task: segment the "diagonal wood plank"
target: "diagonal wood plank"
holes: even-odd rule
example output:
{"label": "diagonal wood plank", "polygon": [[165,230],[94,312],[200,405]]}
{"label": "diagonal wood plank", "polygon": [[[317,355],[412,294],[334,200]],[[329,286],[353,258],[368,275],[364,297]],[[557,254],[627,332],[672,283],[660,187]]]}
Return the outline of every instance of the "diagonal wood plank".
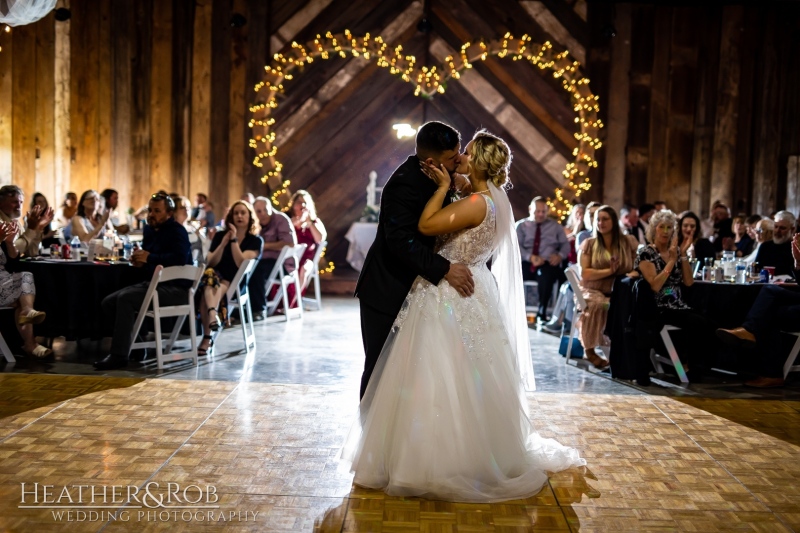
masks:
{"label": "diagonal wood plank", "polygon": [[[586,64],[586,50],[582,42],[571,33],[548,7],[545,2],[538,1],[521,1],[520,4],[533,19],[549,33],[553,36],[557,43],[568,49],[573,56],[582,64]],[[584,26],[584,32],[578,36],[583,37],[589,29]]]}

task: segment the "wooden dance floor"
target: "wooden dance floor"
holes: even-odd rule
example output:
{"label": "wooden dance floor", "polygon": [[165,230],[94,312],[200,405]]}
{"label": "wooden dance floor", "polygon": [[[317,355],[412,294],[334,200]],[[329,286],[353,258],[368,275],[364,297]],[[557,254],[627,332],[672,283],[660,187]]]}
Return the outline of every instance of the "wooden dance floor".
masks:
{"label": "wooden dance floor", "polygon": [[[382,493],[353,487],[351,475],[338,469],[337,454],[357,405],[351,388],[308,385],[157,379],[106,384],[94,392],[92,381],[104,378],[28,375],[4,376],[0,388],[4,404],[13,403],[7,384],[12,380],[20,402],[38,395],[19,391],[42,390],[74,386],[76,397],[0,418],[0,530],[5,531],[349,531],[650,531],[789,531],[800,529],[800,447],[671,398],[635,395],[532,393],[529,398],[533,421],[541,434],[578,448],[588,462],[588,468],[557,473],[535,498],[498,504],[467,504],[386,497]],[[797,402],[760,402],[765,416],[796,429],[800,420]],[[138,497],[123,505],[130,487],[139,488]],[[728,400],[728,409],[736,410],[736,400]],[[784,407],[768,413],[770,404]]]}

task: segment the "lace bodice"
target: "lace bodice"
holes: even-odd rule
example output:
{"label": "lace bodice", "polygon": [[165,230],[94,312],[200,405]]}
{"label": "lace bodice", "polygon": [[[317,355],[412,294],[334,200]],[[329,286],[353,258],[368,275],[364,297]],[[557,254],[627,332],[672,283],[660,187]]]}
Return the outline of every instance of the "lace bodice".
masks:
{"label": "lace bodice", "polygon": [[437,253],[451,262],[474,266],[485,264],[490,258],[492,254],[492,247],[496,231],[495,216],[495,205],[490,195],[478,194],[486,200],[486,215],[481,224],[473,228],[467,228],[452,234],[440,236],[437,240],[436,248]]}

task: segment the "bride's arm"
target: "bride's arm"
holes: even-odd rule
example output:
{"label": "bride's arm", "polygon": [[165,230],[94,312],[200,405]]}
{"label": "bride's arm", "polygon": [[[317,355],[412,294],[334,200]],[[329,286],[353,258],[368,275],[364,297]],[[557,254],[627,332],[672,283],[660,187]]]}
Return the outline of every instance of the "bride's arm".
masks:
{"label": "bride's arm", "polygon": [[450,186],[450,175],[442,164],[439,169],[431,165],[423,166],[423,171],[436,182],[438,188],[427,203],[420,217],[418,224],[418,231],[422,234],[428,236],[452,233],[460,229],[475,227],[482,222],[486,214],[486,205],[484,200],[471,196],[442,208],[442,204]]}

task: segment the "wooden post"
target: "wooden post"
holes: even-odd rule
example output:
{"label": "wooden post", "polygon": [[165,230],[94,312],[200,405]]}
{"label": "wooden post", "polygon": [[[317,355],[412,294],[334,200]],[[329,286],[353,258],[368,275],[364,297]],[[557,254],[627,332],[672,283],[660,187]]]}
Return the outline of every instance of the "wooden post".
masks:
{"label": "wooden post", "polygon": [[228,166],[230,119],[231,43],[231,2],[227,0],[213,0],[213,19],[210,38],[212,44],[211,55],[211,99],[210,122],[213,125],[210,130],[210,156],[209,198],[214,204],[215,212],[218,217],[223,216],[225,207],[230,205],[241,196],[228,197]]}
{"label": "wooden post", "polygon": [[0,53],[0,186],[12,183],[13,179],[12,171],[13,167],[13,85],[12,80],[13,64],[13,37],[9,34],[1,34],[0,39],[0,45],[2,49]]}
{"label": "wooden post", "polygon": [[[233,29],[230,50],[230,60],[231,66],[229,99],[230,113],[228,140],[229,138],[228,163],[228,198],[233,199],[237,198],[245,192],[251,192],[255,195],[260,194],[260,188],[253,190],[245,186],[244,177],[245,160],[245,155],[249,150],[249,129],[246,124],[249,117],[249,107],[245,99],[248,52],[248,45],[249,23],[242,27]],[[247,0],[233,0],[233,11],[242,14],[247,18]]]}
{"label": "wooden post", "polygon": [[673,7],[656,7],[655,13],[654,38],[655,47],[651,81],[650,106],[650,137],[646,195],[645,200],[650,202],[662,198],[662,185],[666,181],[668,161],[668,126],[671,40]]}
{"label": "wooden post", "polygon": [[614,206],[622,206],[624,199],[626,160],[626,148],[628,140],[628,127],[630,103],[631,30],[631,12],[629,4],[617,4],[616,9],[615,26],[617,30],[617,35],[612,43],[610,69],[610,85],[608,107],[608,124],[605,144],[606,154],[603,189],[603,203]]}
{"label": "wooden post", "polygon": [[133,0],[115,0],[111,6],[111,16],[112,98],[111,151],[112,165],[111,186],[119,192],[121,203],[137,209],[142,206],[132,196],[136,184],[132,178],[131,165],[131,153],[132,57],[133,21],[131,15],[133,8]]}
{"label": "wooden post", "polygon": [[14,59],[12,65],[13,104],[12,113],[13,130],[12,147],[13,170],[12,183],[22,188],[27,200],[31,198],[35,184],[36,126],[35,122],[36,112],[36,70],[30,67],[35,64],[35,44],[36,28],[32,25],[14,27],[11,34],[14,40]]}
{"label": "wooden post", "polygon": [[173,24],[172,1],[159,2],[159,8],[152,12],[152,62],[149,110],[151,125],[151,145],[149,190],[153,192],[162,189],[170,192],[174,190],[172,155],[173,155],[172,142],[173,125],[172,106],[173,57],[172,53],[173,39]]}
{"label": "wooden post", "polygon": [[720,65],[717,86],[718,99],[717,103],[711,175],[711,202],[718,200],[728,205],[732,202],[733,181],[735,170],[737,131],[737,112],[739,104],[740,64],[740,49],[741,29],[743,22],[743,6],[729,5],[723,8],[720,54]]}
{"label": "wooden post", "polygon": [[[36,30],[36,60],[35,64],[36,74],[36,169],[34,190],[43,193],[52,206],[57,200],[55,196],[55,144],[53,122],[54,124],[55,82],[54,76],[55,60],[55,20],[52,13],[35,24]],[[31,195],[34,191],[27,193]]]}
{"label": "wooden post", "polygon": [[211,102],[211,38],[212,16],[212,0],[197,0],[195,7],[192,58],[192,91],[190,143],[191,147],[191,162],[189,194],[193,195],[200,192],[208,194],[209,180],[209,166]]}

